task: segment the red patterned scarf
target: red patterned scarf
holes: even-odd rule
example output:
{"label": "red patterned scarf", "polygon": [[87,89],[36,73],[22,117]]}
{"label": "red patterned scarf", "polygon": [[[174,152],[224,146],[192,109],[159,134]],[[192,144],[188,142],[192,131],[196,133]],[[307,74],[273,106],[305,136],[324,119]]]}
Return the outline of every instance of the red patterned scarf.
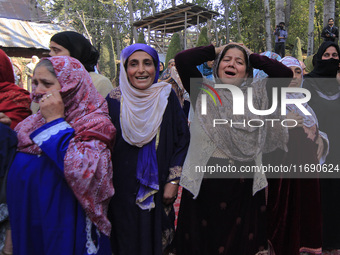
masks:
{"label": "red patterned scarf", "polygon": [[29,92],[21,88],[14,83],[14,75],[12,65],[8,57],[5,52],[0,49],[0,112],[2,112],[6,115],[12,120],[11,127],[12,129],[21,121],[31,114],[30,107],[31,100]]}
{"label": "red patterned scarf", "polygon": [[[60,92],[65,106],[65,119],[72,127],[75,131],[75,137],[71,139],[64,160],[64,172],[66,180],[84,209],[87,215],[103,234],[110,236],[111,225],[106,215],[109,201],[115,192],[112,183],[112,168],[110,148],[114,140],[116,131],[109,117],[107,104],[105,100],[96,90],[88,73],[79,61],[74,58],[63,56],[48,58],[52,63],[59,82],[61,86]],[[38,113],[29,117],[18,125],[16,129],[19,141],[18,148],[19,151],[33,154],[40,154],[41,150],[29,137],[31,133],[46,123],[39,110]],[[41,96],[35,93],[35,87],[32,83],[33,92],[32,93],[34,101]]]}

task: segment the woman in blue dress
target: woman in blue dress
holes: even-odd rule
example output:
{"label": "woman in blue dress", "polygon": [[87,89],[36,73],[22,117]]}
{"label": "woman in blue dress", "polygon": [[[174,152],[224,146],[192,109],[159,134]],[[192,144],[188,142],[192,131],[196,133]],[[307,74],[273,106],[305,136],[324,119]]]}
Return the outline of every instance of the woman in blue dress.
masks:
{"label": "woman in blue dress", "polygon": [[116,192],[110,203],[109,214],[112,224],[111,244],[115,255],[161,255],[171,241],[174,235],[174,223],[175,215],[173,206],[178,190],[178,184],[189,143],[189,132],[187,120],[175,93],[171,88],[171,84],[164,82],[157,82],[159,71],[159,61],[157,52],[152,48],[144,44],[134,44],[124,49],[121,54],[120,83],[108,96],[109,113],[117,130],[117,136],[112,156],[113,168],[113,182]]}
{"label": "woman in blue dress", "polygon": [[39,102],[40,110],[23,121],[15,128],[18,136],[18,151],[9,172],[8,181],[7,197],[12,231],[14,254],[31,255],[29,254],[56,255],[111,254],[109,240],[111,225],[106,215],[109,201],[113,195],[114,191],[111,181],[112,177],[112,164],[110,158],[110,147],[115,136],[115,129],[109,118],[106,101],[97,92],[88,73],[79,61],[73,58],[64,56],[46,58],[40,62],[35,69],[33,79],[33,100]]}

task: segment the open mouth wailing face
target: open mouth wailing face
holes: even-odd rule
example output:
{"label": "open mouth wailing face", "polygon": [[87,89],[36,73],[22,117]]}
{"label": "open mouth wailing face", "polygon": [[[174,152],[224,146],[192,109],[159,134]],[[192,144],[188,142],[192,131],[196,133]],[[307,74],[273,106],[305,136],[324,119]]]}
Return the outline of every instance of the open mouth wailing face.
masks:
{"label": "open mouth wailing face", "polygon": [[228,50],[222,58],[219,64],[218,71],[218,75],[221,81],[226,84],[230,84],[239,86],[242,82],[248,75],[246,71],[246,61],[245,61],[243,52],[236,48],[232,48]]}

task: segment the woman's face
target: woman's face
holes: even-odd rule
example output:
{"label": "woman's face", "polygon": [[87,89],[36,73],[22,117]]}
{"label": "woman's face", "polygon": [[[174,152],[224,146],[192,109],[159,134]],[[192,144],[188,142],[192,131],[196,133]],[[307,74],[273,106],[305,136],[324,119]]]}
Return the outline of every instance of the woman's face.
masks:
{"label": "woman's face", "polygon": [[290,68],[293,72],[294,75],[292,81],[290,82],[289,87],[299,87],[301,86],[302,78],[303,75],[300,67],[296,66],[291,66]]}
{"label": "woman's face", "polygon": [[70,54],[69,50],[58,44],[52,41],[50,41],[50,51],[49,55],[52,57],[53,56],[70,56]]}
{"label": "woman's face", "polygon": [[38,66],[34,71],[32,82],[36,87],[35,93],[40,94],[45,94],[50,91],[55,90],[61,91],[61,86],[59,82],[55,76],[44,66]]}
{"label": "woman's face", "polygon": [[243,52],[240,50],[236,48],[232,48],[228,50],[222,58],[219,64],[218,71],[218,76],[223,83],[227,84],[231,84],[239,86],[247,76],[248,75],[246,71],[246,63]]}
{"label": "woman's face", "polygon": [[161,62],[159,64],[159,70],[161,73],[164,69],[164,68]]}
{"label": "woman's face", "polygon": [[169,59],[168,65],[168,69],[171,69],[174,65],[175,67],[175,61],[176,60],[172,59],[170,61]]}
{"label": "woman's face", "polygon": [[322,56],[322,60],[327,60],[332,58],[337,59],[339,59],[339,56],[337,51],[335,47],[331,46],[327,48],[325,52],[324,52]]}
{"label": "woman's face", "polygon": [[149,88],[153,83],[155,79],[156,71],[156,70],[152,57],[147,53],[143,51],[136,51],[128,58],[127,63],[127,73],[128,79],[131,85],[136,88],[142,90]]}

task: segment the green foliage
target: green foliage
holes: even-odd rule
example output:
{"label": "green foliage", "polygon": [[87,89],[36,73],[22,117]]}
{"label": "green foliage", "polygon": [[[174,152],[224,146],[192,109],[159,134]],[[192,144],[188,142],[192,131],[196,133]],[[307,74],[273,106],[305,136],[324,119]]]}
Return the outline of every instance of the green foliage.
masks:
{"label": "green foliage", "polygon": [[210,0],[193,0],[192,3],[208,9],[212,9],[213,4],[212,2],[214,1]]}
{"label": "green foliage", "polygon": [[323,27],[323,5],[324,1],[322,0],[316,0],[315,4],[315,8],[314,27],[314,52],[316,52],[323,41],[323,37],[322,39],[321,34]]}
{"label": "green foliage", "polygon": [[296,37],[296,38],[293,50],[292,51],[292,56],[301,61],[303,61],[301,46],[301,42],[299,37]]}
{"label": "green foliage", "polygon": [[99,68],[102,74],[111,80],[115,78],[116,74],[116,66],[115,62],[116,59],[114,50],[112,37],[108,34],[104,37],[104,38],[101,49],[102,49],[99,61]]}
{"label": "green foliage", "polygon": [[[229,13],[229,18],[230,40],[233,41],[237,41],[242,40],[243,43],[254,52],[263,52],[265,48],[265,38],[264,15],[264,6],[263,1],[255,0],[238,0],[238,7],[240,19],[240,24],[242,37],[240,38],[238,34],[236,14],[235,2],[234,0],[230,0]],[[224,27],[223,30],[221,28],[221,33],[225,35],[226,31]]]}
{"label": "green foliage", "polygon": [[196,47],[202,46],[206,46],[210,45],[210,43],[208,37],[207,30],[208,32],[207,27],[203,27],[200,32],[197,44],[196,43]]}
{"label": "green foliage", "polygon": [[237,35],[235,37],[235,42],[239,43],[243,43],[243,38],[238,32]]}
{"label": "green foliage", "polygon": [[308,40],[308,26],[309,8],[309,4],[308,0],[300,0],[296,1],[291,1],[291,13],[289,25],[288,30],[288,37],[286,41],[286,50],[291,51],[293,55],[294,47],[296,42],[296,38],[299,37],[300,41],[300,47],[303,51],[307,52]]}
{"label": "green foliage", "polygon": [[166,56],[165,64],[166,62],[167,64],[169,60],[174,58],[176,54],[180,52],[182,50],[180,42],[180,37],[178,33],[174,33],[172,36],[169,46]]}
{"label": "green foliage", "polygon": [[[118,0],[114,1],[104,0],[36,0],[39,4],[55,23],[71,25],[75,30],[87,36],[86,27],[94,45],[101,53],[101,48],[104,44],[103,41],[106,33],[109,33],[114,40],[116,49],[120,47],[119,52],[131,42],[131,25],[129,19],[128,0]],[[241,32],[242,37],[240,37],[237,29],[236,8],[236,0],[229,0],[229,17],[228,24],[230,40],[238,42],[242,41],[245,45],[255,52],[262,52],[266,49],[265,36],[264,4],[262,0],[237,0],[239,13]],[[286,45],[287,52],[291,52],[295,43],[295,38],[300,37],[301,48],[302,52],[306,52],[308,40],[307,34],[308,24],[309,0],[295,0],[291,2],[291,12]],[[209,0],[193,0],[192,3],[210,9],[214,6],[216,11],[222,14],[214,18],[217,30],[212,24],[212,38],[218,38],[217,45],[225,44],[226,32],[226,28],[224,18],[224,7],[221,0],[217,1]],[[314,32],[314,53],[322,42],[321,33],[323,26],[323,0],[316,0],[315,7]],[[135,18],[140,19],[152,15],[152,1],[142,0],[131,0],[133,7]],[[275,25],[275,1],[271,0],[270,4],[271,26],[274,31]],[[170,7],[165,1],[158,1],[154,0],[158,12]],[[339,1],[336,0],[336,13],[335,15],[336,25],[339,26],[340,15],[339,6]],[[118,33],[114,34],[109,30],[117,29]],[[207,44],[199,42],[197,45],[208,45]],[[201,24],[202,27],[208,24]]]}
{"label": "green foliage", "polygon": [[147,44],[145,41],[144,35],[143,31],[141,31],[138,36],[137,44],[138,43]]}
{"label": "green foliage", "polygon": [[313,64],[313,56],[315,55],[311,55],[309,56],[305,59],[304,64],[306,65],[306,69],[305,69],[308,73],[312,71],[314,67]]}
{"label": "green foliage", "polygon": [[[97,48],[101,55],[100,59],[102,59],[102,54],[106,54],[102,48],[107,46],[107,42],[103,42],[106,34],[108,33],[115,42],[115,47],[120,47],[119,53],[128,43],[129,37],[130,25],[126,14],[127,12],[127,0],[121,0],[114,1],[100,0],[56,0],[52,1],[48,0],[38,0],[39,3],[48,15],[51,21],[60,24],[72,26],[76,31],[84,35],[92,40],[92,44]],[[118,30],[118,32],[114,34],[113,30]],[[140,2],[144,2],[144,0],[140,0]]]}

